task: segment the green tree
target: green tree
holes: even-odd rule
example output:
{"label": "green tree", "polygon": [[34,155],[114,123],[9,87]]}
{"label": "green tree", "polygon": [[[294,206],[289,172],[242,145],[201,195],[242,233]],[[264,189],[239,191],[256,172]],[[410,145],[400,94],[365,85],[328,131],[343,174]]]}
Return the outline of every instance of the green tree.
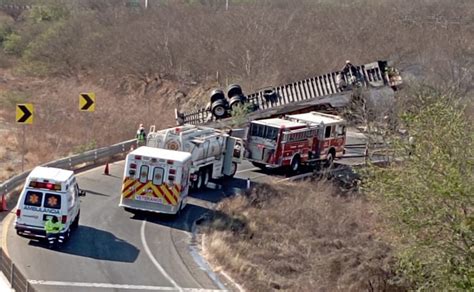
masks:
{"label": "green tree", "polygon": [[380,212],[387,217],[399,250],[399,265],[401,276],[416,289],[433,291],[462,290],[474,290],[473,202],[474,188],[474,130],[471,122],[465,115],[463,109],[456,100],[448,96],[437,97],[423,95],[419,97],[421,107],[411,109],[402,116],[402,120],[411,138],[398,136],[391,138],[395,157],[400,158],[397,163],[385,168],[372,168],[368,171],[364,185],[367,192],[380,203]]}

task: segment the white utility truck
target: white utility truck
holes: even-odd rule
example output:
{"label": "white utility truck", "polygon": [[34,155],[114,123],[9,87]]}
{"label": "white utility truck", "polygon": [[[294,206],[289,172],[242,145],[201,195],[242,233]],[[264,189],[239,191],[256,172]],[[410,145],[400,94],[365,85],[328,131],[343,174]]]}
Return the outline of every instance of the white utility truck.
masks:
{"label": "white utility truck", "polygon": [[126,157],[121,199],[119,206],[130,209],[147,211],[170,214],[177,214],[186,205],[189,188],[189,176],[191,165],[191,154],[186,152],[142,146],[131,152]]}
{"label": "white utility truck", "polygon": [[224,131],[208,127],[204,127],[192,125],[185,125],[156,131],[154,126],[151,127],[147,139],[147,146],[152,147],[190,153],[192,162],[190,171],[191,187],[195,189],[206,187],[210,179],[218,179],[224,176],[231,177],[235,175],[237,169],[237,165],[242,162],[244,152],[242,139],[233,137]]}

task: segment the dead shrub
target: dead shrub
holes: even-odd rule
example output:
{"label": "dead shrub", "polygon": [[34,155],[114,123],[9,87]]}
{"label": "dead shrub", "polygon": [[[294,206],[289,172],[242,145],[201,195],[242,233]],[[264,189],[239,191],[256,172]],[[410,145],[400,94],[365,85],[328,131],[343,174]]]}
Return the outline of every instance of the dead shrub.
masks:
{"label": "dead shrub", "polygon": [[[326,183],[299,183],[262,184],[243,195],[225,200],[219,204],[217,213],[207,226],[206,255],[211,262],[227,270],[250,291],[284,290],[289,291],[358,291],[362,290],[381,291],[397,291],[398,287],[389,284],[393,274],[391,268],[391,249],[389,245],[379,240],[375,231],[378,223],[377,219],[371,211],[370,205],[364,198],[355,196],[349,197],[338,196],[338,192],[333,186]],[[235,218],[245,223],[235,232]]]}

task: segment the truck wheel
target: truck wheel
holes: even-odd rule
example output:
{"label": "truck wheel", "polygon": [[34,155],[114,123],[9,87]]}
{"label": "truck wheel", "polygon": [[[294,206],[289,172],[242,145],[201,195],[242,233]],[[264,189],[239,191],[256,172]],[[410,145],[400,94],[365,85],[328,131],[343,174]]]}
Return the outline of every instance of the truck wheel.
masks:
{"label": "truck wheel", "polygon": [[227,93],[228,98],[230,99],[235,96],[237,95],[241,95],[243,94],[242,91],[241,86],[237,84],[232,84],[228,86]]}
{"label": "truck wheel", "polygon": [[77,229],[79,225],[80,213],[80,211],[79,211],[71,226],[73,229]]}
{"label": "truck wheel", "polygon": [[213,103],[212,102],[211,110],[212,114],[217,118],[223,118],[226,114],[226,109],[227,105],[225,100],[218,100]]}
{"label": "truck wheel", "polygon": [[225,96],[222,90],[218,89],[216,89],[212,91],[210,97],[210,102],[211,104],[219,100],[225,100]]}
{"label": "truck wheel", "polygon": [[236,95],[232,97],[229,102],[229,108],[232,110],[235,106],[239,104],[243,104],[245,102],[246,98],[244,95]]}
{"label": "truck wheel", "polygon": [[272,87],[271,89],[266,89],[263,91],[263,95],[264,99],[268,102],[272,102],[276,100],[277,96],[275,91]]}
{"label": "truck wheel", "polygon": [[200,170],[197,174],[197,179],[195,183],[195,189],[197,190],[202,188],[203,184],[203,176],[201,171]]}
{"label": "truck wheel", "polygon": [[203,177],[202,188],[206,188],[209,182],[210,178],[210,169],[206,168],[208,169],[203,169],[202,172],[201,171]]}
{"label": "truck wheel", "polygon": [[301,156],[297,155],[294,157],[293,158],[291,162],[291,170],[294,174],[295,173],[300,169],[301,160],[300,162],[300,157]]}
{"label": "truck wheel", "polygon": [[333,150],[330,150],[330,151],[327,156],[325,163],[325,167],[328,168],[332,167],[333,166],[334,158]]}
{"label": "truck wheel", "polygon": [[238,167],[236,162],[232,162],[231,170],[231,174],[225,176],[230,178],[234,177],[237,171],[237,167]]}
{"label": "truck wheel", "polygon": [[255,162],[251,162],[253,166],[260,168],[260,169],[265,170],[266,168],[265,164]]}

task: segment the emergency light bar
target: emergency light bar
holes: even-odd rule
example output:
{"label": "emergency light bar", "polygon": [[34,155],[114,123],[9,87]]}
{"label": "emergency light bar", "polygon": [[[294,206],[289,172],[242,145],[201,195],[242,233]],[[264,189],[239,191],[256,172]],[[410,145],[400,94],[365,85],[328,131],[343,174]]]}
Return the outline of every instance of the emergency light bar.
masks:
{"label": "emergency light bar", "polygon": [[29,187],[34,188],[39,188],[53,190],[57,190],[57,191],[61,190],[61,185],[59,184],[55,184],[47,182],[41,182],[31,181],[29,185]]}

